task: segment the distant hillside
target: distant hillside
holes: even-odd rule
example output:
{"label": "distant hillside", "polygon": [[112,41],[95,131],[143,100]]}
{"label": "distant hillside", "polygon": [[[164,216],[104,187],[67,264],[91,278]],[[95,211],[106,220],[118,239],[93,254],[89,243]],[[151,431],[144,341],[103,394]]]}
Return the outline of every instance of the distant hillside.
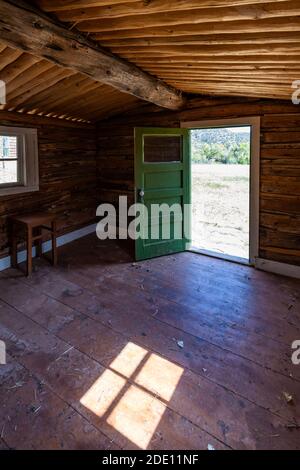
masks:
{"label": "distant hillside", "polygon": [[250,160],[250,134],[248,131],[242,132],[233,132],[225,128],[217,128],[213,129],[205,129],[192,131],[192,159],[193,163],[206,163],[245,164],[249,164]]}
{"label": "distant hillside", "polygon": [[233,132],[225,128],[216,128],[214,129],[205,129],[194,131],[192,133],[192,143],[197,147],[204,143],[210,144],[217,143],[222,144],[226,146],[234,144],[239,144],[244,142],[248,144],[250,137],[250,133],[246,131],[244,132]]}

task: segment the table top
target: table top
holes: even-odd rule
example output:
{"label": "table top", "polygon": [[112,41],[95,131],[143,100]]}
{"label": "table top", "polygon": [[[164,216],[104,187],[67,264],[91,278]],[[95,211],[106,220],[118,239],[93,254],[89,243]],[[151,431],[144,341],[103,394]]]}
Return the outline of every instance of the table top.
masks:
{"label": "table top", "polygon": [[56,215],[44,212],[35,212],[37,213],[32,213],[19,216],[16,216],[12,217],[12,221],[24,224],[32,227],[36,227],[42,225],[53,222],[56,218]]}

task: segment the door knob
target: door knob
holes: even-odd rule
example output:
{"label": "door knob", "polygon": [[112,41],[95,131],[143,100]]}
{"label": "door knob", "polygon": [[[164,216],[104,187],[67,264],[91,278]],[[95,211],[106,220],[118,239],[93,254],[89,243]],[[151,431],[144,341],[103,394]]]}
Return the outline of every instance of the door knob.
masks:
{"label": "door knob", "polygon": [[143,189],[142,188],[139,192],[139,196],[142,198],[143,198],[145,194]]}

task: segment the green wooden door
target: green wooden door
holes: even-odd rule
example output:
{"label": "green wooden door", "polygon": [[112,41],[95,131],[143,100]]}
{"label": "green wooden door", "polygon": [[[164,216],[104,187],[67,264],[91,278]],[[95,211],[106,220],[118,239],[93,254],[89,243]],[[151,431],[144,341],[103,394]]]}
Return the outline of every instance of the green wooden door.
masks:
{"label": "green wooden door", "polygon": [[[190,148],[190,138],[188,129],[171,128],[135,128],[135,186],[136,202],[143,205],[140,212],[140,229],[143,236],[137,239],[135,247],[136,259],[140,260],[183,251],[187,248],[190,238]],[[182,209],[180,214],[177,207]],[[159,205],[162,210],[157,210]]]}

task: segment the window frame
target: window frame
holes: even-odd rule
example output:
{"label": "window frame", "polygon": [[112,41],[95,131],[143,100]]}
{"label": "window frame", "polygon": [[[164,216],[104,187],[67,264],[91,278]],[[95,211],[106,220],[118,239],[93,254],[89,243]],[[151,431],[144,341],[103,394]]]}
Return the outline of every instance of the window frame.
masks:
{"label": "window frame", "polygon": [[[0,183],[0,196],[19,194],[37,191],[39,190],[38,140],[38,136],[37,129],[5,126],[0,126],[0,135],[2,136],[17,137],[17,154],[18,176],[18,181],[11,183]],[[4,161],[14,160],[8,158]]]}

